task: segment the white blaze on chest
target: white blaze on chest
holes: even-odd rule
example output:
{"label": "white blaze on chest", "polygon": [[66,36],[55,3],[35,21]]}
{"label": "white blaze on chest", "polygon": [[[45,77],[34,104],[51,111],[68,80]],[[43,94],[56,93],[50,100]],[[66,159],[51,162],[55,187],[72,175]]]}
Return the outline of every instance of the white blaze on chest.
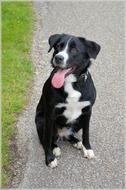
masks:
{"label": "white blaze on chest", "polygon": [[71,122],[75,120],[81,115],[82,111],[83,108],[90,105],[90,102],[88,101],[79,102],[80,96],[81,98],[81,93],[78,91],[74,89],[73,88],[72,83],[77,81],[76,80],[76,79],[73,74],[69,75],[65,80],[64,89],[66,93],[67,91],[68,95],[68,96],[66,100],[67,103],[60,103],[55,107],[62,108],[60,107],[64,107],[66,108],[64,112],[63,111],[63,115],[67,118],[67,123]]}

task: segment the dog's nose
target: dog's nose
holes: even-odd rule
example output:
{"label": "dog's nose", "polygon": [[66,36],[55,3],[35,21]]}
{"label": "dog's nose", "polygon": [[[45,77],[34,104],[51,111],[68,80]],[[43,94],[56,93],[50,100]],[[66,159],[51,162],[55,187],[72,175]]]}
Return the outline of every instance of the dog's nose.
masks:
{"label": "dog's nose", "polygon": [[61,55],[57,55],[56,54],[55,59],[56,64],[60,64],[63,63],[64,57]]}

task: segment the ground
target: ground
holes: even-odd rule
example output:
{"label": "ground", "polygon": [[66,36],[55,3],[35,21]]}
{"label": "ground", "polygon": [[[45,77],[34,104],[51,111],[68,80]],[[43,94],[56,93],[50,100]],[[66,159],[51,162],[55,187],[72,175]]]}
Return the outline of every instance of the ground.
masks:
{"label": "ground", "polygon": [[[36,29],[34,33],[32,52],[31,51],[32,58],[35,68],[35,75],[32,92],[29,105],[20,117],[17,124],[18,132],[18,137],[17,135],[19,151],[23,158],[25,165],[23,166],[22,175],[15,177],[12,184],[12,187],[25,188],[103,188],[124,188],[125,173],[124,168],[124,94],[124,27],[124,2],[51,2],[34,2],[34,8],[36,19]],[[48,168],[45,164],[45,159],[43,150],[39,142],[34,122],[36,106],[40,98],[42,86],[49,75],[51,70],[50,59],[52,54],[47,54],[49,46],[47,41],[49,36],[55,33],[70,33],[78,36],[82,36],[95,41],[101,45],[101,51],[97,59],[93,64],[90,70],[94,79],[97,90],[97,100],[94,106],[90,129],[90,140],[96,157],[92,160],[85,159],[81,151],[77,150],[68,143],[61,143],[61,156],[58,160],[58,167],[54,169]],[[78,136],[81,137],[81,131]]]}

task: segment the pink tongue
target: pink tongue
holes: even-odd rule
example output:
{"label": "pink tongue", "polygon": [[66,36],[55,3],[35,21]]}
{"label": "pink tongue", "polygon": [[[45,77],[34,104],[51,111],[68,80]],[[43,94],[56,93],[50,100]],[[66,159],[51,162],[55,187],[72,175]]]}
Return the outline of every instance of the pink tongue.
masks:
{"label": "pink tongue", "polygon": [[70,67],[69,69],[59,69],[54,75],[51,82],[53,86],[53,87],[57,88],[61,88],[64,84],[65,74],[69,72],[70,69],[71,71]]}

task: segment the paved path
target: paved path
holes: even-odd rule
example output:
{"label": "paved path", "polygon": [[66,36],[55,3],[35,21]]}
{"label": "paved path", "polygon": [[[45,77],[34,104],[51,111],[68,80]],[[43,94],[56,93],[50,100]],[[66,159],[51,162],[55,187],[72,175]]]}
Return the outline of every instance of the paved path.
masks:
{"label": "paved path", "polygon": [[[35,78],[33,84],[32,94],[29,105],[24,111],[17,124],[18,130],[18,144],[22,153],[22,157],[27,162],[23,169],[23,174],[18,188],[90,188],[124,188],[124,104],[124,29],[123,31],[124,6],[124,2],[81,2],[77,3],[73,2],[51,2],[45,3],[39,2],[35,2],[34,7],[36,19],[36,30],[34,34],[32,54],[32,59],[35,66]],[[51,57],[51,54],[47,54],[48,48],[47,38],[54,33],[68,33],[86,37],[88,39],[96,41],[101,45],[102,49],[97,59],[91,69],[91,72],[97,88],[97,100],[93,110],[93,114],[91,122],[90,133],[90,140],[96,156],[95,159],[90,161],[84,158],[82,152],[73,148],[72,146],[67,143],[63,143],[61,146],[62,154],[58,161],[58,167],[53,170],[45,166],[44,159],[44,153],[39,143],[34,123],[35,111],[37,103],[40,97],[43,84],[49,75],[51,69],[49,61]],[[13,183],[13,187],[17,187],[17,182]]]}

